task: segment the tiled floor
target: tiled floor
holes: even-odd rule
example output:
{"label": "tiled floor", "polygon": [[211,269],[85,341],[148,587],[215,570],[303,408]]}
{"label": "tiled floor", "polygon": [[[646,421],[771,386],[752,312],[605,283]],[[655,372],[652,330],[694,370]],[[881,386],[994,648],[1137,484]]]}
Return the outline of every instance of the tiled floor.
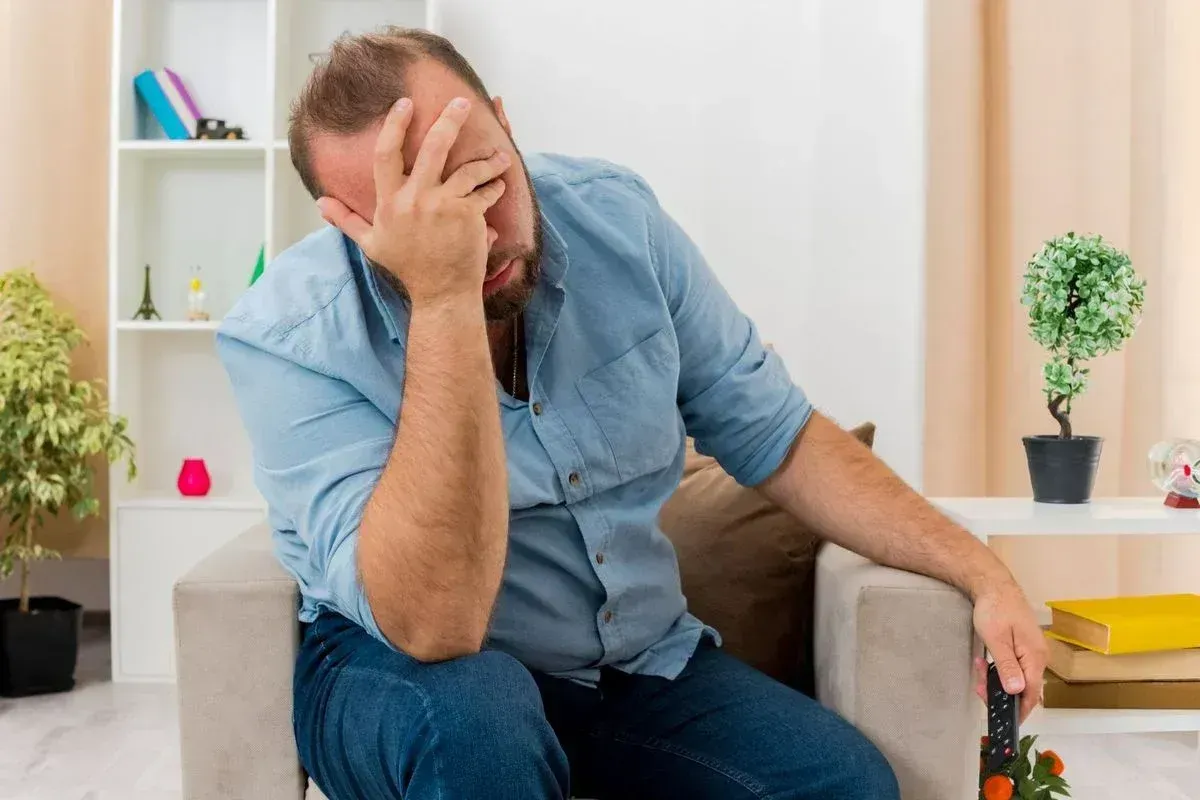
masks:
{"label": "tiled floor", "polygon": [[73,692],[12,700],[0,699],[0,800],[181,800],[177,716],[173,686],[161,685],[111,684],[107,630],[86,627],[77,670],[77,687]]}
{"label": "tiled floor", "polygon": [[[109,681],[108,641],[105,632],[88,629],[81,652],[77,688],[70,693],[17,700],[0,700],[0,800],[181,800],[176,706],[172,686],[114,684]],[[1094,736],[1056,737],[1052,744],[1065,760],[1075,800],[1200,800],[1200,754],[1193,736]]]}
{"label": "tiled floor", "polygon": [[1066,765],[1065,777],[1071,782],[1073,800],[1200,800],[1200,753],[1196,746],[1196,734],[1184,735],[1058,736],[1043,745],[1057,750]]}

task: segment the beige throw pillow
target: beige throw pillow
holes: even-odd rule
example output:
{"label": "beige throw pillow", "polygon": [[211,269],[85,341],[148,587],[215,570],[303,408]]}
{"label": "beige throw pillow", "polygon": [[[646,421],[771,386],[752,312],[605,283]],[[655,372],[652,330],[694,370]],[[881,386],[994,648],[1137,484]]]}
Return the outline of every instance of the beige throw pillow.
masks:
{"label": "beige throw pillow", "polygon": [[[678,489],[661,510],[660,523],[678,553],[684,592],[691,612],[721,633],[726,650],[767,674],[811,695],[813,691],[812,630],[816,556],[821,542],[811,531],[756,491],[737,484],[713,459],[697,454],[689,441],[684,476]],[[873,445],[875,426],[869,422],[850,431],[869,447]]]}

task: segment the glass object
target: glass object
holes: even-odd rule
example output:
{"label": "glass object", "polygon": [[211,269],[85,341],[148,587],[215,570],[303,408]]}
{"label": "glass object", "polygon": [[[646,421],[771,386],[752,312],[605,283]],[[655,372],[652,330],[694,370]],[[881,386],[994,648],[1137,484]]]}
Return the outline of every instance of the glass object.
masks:
{"label": "glass object", "polygon": [[209,315],[205,309],[206,294],[203,288],[203,284],[199,274],[199,266],[193,268],[193,276],[190,281],[187,300],[188,308],[187,317],[189,321],[205,321],[209,319]]}
{"label": "glass object", "polygon": [[177,487],[182,495],[190,497],[201,497],[207,495],[211,487],[211,479],[203,459],[184,459],[177,481]]}
{"label": "glass object", "polygon": [[1148,463],[1151,480],[1158,489],[1168,493],[1164,504],[1177,508],[1200,508],[1200,454],[1200,441],[1187,439],[1172,439],[1157,443],[1149,450]]}

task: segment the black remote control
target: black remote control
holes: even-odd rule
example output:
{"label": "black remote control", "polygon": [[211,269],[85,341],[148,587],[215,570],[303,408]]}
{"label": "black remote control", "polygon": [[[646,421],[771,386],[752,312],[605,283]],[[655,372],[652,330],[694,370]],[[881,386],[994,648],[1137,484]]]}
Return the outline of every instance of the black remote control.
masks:
{"label": "black remote control", "polygon": [[988,666],[987,681],[988,723],[988,744],[986,767],[989,775],[999,772],[1007,761],[1016,753],[1019,745],[1019,695],[1009,694],[1004,688],[996,665],[992,663]]}

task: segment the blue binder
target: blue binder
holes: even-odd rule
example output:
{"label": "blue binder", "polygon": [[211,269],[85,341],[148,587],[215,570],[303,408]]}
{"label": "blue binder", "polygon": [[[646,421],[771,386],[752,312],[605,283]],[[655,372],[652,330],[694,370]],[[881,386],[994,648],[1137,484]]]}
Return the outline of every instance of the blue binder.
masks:
{"label": "blue binder", "polygon": [[135,89],[169,138],[177,140],[192,138],[193,132],[188,131],[186,127],[174,110],[170,102],[163,92],[152,70],[145,70],[134,78]]}

